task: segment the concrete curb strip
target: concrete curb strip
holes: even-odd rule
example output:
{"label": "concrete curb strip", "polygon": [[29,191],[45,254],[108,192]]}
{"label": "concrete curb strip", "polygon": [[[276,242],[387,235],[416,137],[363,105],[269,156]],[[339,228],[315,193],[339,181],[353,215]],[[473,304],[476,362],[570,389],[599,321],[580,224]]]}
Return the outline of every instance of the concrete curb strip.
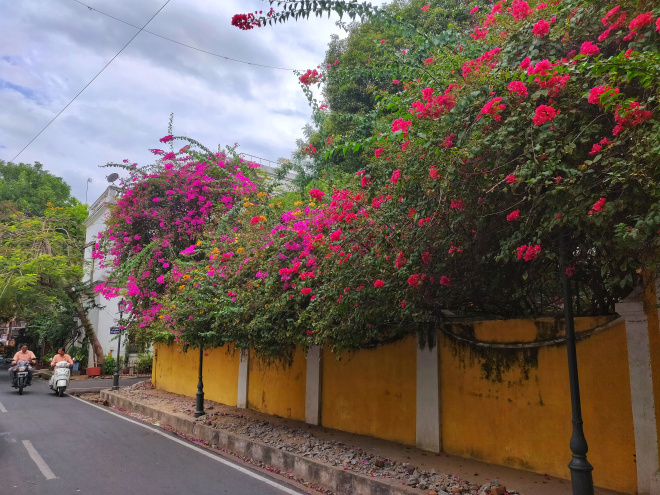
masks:
{"label": "concrete curb strip", "polygon": [[153,418],[172,427],[175,431],[201,440],[240,455],[293,474],[297,477],[331,490],[338,495],[407,495],[423,493],[406,486],[394,485],[385,481],[367,477],[354,472],[327,465],[300,455],[284,451],[253,440],[245,436],[220,430],[201,424],[190,418],[180,415],[164,412],[150,406],[137,403],[108,390],[101,390],[100,395],[101,399],[118,408]]}

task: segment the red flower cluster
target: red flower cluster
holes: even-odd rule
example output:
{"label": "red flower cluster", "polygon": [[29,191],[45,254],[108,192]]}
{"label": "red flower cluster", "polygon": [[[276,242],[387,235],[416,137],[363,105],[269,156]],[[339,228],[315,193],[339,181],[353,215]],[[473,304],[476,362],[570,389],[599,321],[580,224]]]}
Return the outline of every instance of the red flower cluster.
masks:
{"label": "red flower cluster", "polygon": [[521,97],[528,97],[528,90],[524,83],[520,81],[513,81],[508,84],[507,89],[510,94],[517,95]]}
{"label": "red flower cluster", "polygon": [[483,29],[479,26],[476,26],[470,36],[476,41],[480,40],[485,39],[488,33],[488,29]]}
{"label": "red flower cluster", "polygon": [[645,111],[638,101],[628,101],[627,107],[620,105],[616,108],[615,115],[615,119],[616,125],[613,130],[613,135],[617,135],[627,127],[634,127],[651,118],[653,112],[646,110]]}
{"label": "red flower cluster", "polygon": [[608,98],[613,96],[619,93],[619,88],[612,88],[609,86],[599,86],[591,89],[590,94],[587,101],[592,104],[598,104],[603,105],[602,100],[602,96],[607,93]]}
{"label": "red flower cluster", "polygon": [[516,210],[507,215],[506,219],[510,222],[518,219],[519,218],[520,210]]}
{"label": "red flower cluster", "polygon": [[309,196],[319,202],[321,202],[325,193],[316,188],[309,190]]}
{"label": "red flower cluster", "polygon": [[502,117],[498,114],[506,108],[506,106],[499,103],[502,101],[502,97],[497,97],[492,100],[486,103],[481,110],[481,115],[491,115],[495,121],[500,121]]}
{"label": "red flower cluster", "polygon": [[522,245],[517,248],[517,259],[520,260],[522,259],[527,262],[536,260],[540,254],[541,250],[541,246],[537,244],[533,246],[531,245]]}
{"label": "red flower cluster", "polygon": [[314,84],[321,81],[324,75],[315,69],[314,70],[308,69],[300,78],[300,82],[305,85],[309,85]]}
{"label": "red flower cluster", "polygon": [[412,121],[407,121],[402,118],[398,118],[400,119],[396,119],[391,125],[391,126],[392,133],[402,129],[404,137],[409,131],[409,129],[412,125]]}
{"label": "red flower cluster", "polygon": [[512,5],[511,13],[516,20],[522,20],[534,12],[526,1],[520,1],[514,0],[514,3]]}
{"label": "red flower cluster", "polygon": [[550,23],[544,20],[539,20],[533,27],[533,32],[534,36],[541,38],[542,38],[547,34],[549,33],[550,27]]}
{"label": "red flower cluster", "polygon": [[473,60],[467,61],[463,64],[462,69],[463,78],[467,78],[468,75],[474,72],[480,72],[481,68],[486,67],[490,70],[496,66],[496,64],[493,60],[496,54],[497,54],[502,50],[499,48],[493,48],[493,49],[485,53],[481,56]]}
{"label": "red flower cluster", "polygon": [[550,106],[546,105],[540,105],[536,110],[535,115],[532,120],[535,125],[538,126],[548,122],[551,122],[555,117],[561,113],[561,111],[557,110]]}
{"label": "red flower cluster", "polygon": [[603,210],[606,202],[606,198],[601,198],[597,201],[596,201],[589,212],[589,216],[594,214],[594,212],[599,212]]}
{"label": "red flower cluster", "polygon": [[452,109],[456,105],[456,101],[453,95],[448,94],[449,89],[443,94],[436,96],[433,95],[434,88],[428,88],[422,89],[422,101],[413,102],[409,112],[414,115],[419,119],[424,118],[436,118]]}
{"label": "red flower cluster", "polygon": [[242,30],[250,30],[256,27],[261,26],[259,20],[255,18],[254,14],[250,13],[246,14],[237,14],[232,17],[231,25],[237,27]]}
{"label": "red flower cluster", "polygon": [[585,55],[593,56],[597,55],[601,52],[600,51],[597,45],[590,41],[586,41],[581,45],[580,54]]}

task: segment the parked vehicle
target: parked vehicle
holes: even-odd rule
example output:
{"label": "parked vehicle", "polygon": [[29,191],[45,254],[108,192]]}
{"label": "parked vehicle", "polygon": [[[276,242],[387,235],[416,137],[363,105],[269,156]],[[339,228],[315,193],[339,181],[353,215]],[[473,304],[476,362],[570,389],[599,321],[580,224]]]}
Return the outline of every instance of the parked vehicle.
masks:
{"label": "parked vehicle", "polygon": [[69,384],[70,376],[70,365],[67,361],[62,361],[54,365],[53,373],[49,382],[50,388],[61,398]]}
{"label": "parked vehicle", "polygon": [[18,388],[19,392],[19,396],[23,394],[23,389],[27,386],[28,378],[28,371],[30,367],[30,363],[26,361],[20,361],[16,366],[15,379],[12,385],[14,388]]}

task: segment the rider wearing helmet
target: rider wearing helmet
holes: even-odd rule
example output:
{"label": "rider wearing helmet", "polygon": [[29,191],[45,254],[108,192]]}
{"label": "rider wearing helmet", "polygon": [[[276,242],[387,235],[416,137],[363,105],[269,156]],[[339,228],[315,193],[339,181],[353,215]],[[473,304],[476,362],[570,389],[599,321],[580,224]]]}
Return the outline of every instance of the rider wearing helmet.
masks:
{"label": "rider wearing helmet", "polygon": [[[28,350],[28,345],[24,343],[20,345],[21,350],[15,354],[11,364],[12,366],[9,370],[10,378],[13,387],[15,379],[16,366],[19,362],[24,361],[28,362],[31,365],[36,363],[36,357],[33,352]],[[31,385],[33,371],[32,366],[28,366],[28,378],[27,385]]]}

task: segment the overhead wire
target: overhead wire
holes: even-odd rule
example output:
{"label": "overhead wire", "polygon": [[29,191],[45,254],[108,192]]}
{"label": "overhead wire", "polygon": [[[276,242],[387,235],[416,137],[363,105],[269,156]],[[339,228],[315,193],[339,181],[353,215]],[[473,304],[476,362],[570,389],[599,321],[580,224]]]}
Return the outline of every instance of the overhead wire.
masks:
{"label": "overhead wire", "polygon": [[11,161],[15,161],[30,145],[80,96],[92,83],[124,50],[167,5],[172,0],[167,0],[158,10],[139,30],[112,58],[63,108],[39,131]]}
{"label": "overhead wire", "polygon": [[[216,57],[230,61],[248,65],[273,69],[289,71],[293,72],[297,71],[301,71],[300,69],[288,68],[269,65],[246,61],[219,54],[172,39],[145,29],[142,31],[157,37],[182,46]],[[132,27],[139,28],[139,27],[131,23],[90,6],[78,0],[72,0],[75,2],[86,7],[90,10],[111,18],[117,21]]]}

